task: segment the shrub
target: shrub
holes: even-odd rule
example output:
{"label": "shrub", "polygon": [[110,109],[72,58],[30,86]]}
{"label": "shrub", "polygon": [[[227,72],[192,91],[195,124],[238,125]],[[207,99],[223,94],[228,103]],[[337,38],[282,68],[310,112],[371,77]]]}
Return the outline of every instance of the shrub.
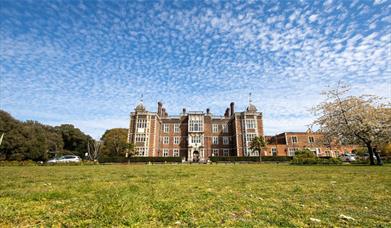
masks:
{"label": "shrub", "polygon": [[327,157],[322,158],[320,157],[316,157],[314,153],[307,149],[302,150],[296,151],[296,155],[291,162],[291,164],[298,165],[336,165],[343,164],[341,160],[337,158]]}
{"label": "shrub", "polygon": [[128,158],[124,157],[102,157],[98,159],[100,163],[122,163],[133,162],[131,163],[138,162],[146,163],[150,162],[154,163],[171,162],[182,162],[182,158],[180,157],[132,157]]}
{"label": "shrub", "polygon": [[[213,162],[259,162],[260,160],[258,156],[246,156],[242,157],[232,156],[218,156],[214,157],[210,157],[210,161]],[[277,161],[281,162],[285,161],[289,161],[293,158],[292,157],[280,156],[266,156],[261,158],[263,162],[264,161]]]}
{"label": "shrub", "polygon": [[12,161],[0,161],[0,166],[33,166],[37,165],[37,163],[31,160],[15,161],[16,160]]}

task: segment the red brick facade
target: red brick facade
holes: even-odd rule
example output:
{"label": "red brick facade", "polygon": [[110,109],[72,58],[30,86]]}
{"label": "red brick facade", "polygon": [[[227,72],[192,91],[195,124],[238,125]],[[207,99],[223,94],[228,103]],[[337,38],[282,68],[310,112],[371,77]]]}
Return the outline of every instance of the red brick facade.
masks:
{"label": "red brick facade", "polygon": [[168,156],[177,156],[181,157],[183,161],[206,161],[212,156],[258,156],[257,152],[253,152],[249,149],[251,140],[255,136],[265,137],[268,144],[262,154],[264,156],[293,156],[295,151],[299,149],[308,148],[312,150],[319,156],[335,156],[346,151],[351,151],[355,147],[340,147],[332,148],[324,144],[320,133],[313,132],[309,131],[305,132],[287,132],[273,136],[264,136],[262,113],[257,111],[256,107],[250,103],[246,110],[242,112],[235,112],[234,103],[231,103],[224,116],[216,116],[211,114],[208,108],[206,112],[196,112],[183,110],[180,116],[169,116],[163,107],[159,101],[157,112],[148,112],[141,102],[130,115],[130,120],[128,136],[128,142],[134,143],[138,156],[151,156],[155,157]]}

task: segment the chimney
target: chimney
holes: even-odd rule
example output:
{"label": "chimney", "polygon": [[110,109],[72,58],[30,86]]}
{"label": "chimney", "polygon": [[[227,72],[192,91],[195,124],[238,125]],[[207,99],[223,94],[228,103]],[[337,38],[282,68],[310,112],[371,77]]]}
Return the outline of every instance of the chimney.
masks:
{"label": "chimney", "polygon": [[230,105],[231,116],[233,116],[235,112],[234,111],[234,102],[231,102]]}
{"label": "chimney", "polygon": [[225,117],[229,117],[230,112],[230,108],[227,108],[224,115]]}
{"label": "chimney", "polygon": [[158,116],[160,116],[161,118],[162,114],[162,104],[159,100],[158,105]]}
{"label": "chimney", "polygon": [[164,108],[163,107],[161,113],[162,117],[165,117],[166,115],[166,109]]}
{"label": "chimney", "polygon": [[182,112],[184,116],[186,113],[186,108],[183,108]]}
{"label": "chimney", "polygon": [[211,114],[210,113],[210,109],[208,107],[206,110],[207,115]]}

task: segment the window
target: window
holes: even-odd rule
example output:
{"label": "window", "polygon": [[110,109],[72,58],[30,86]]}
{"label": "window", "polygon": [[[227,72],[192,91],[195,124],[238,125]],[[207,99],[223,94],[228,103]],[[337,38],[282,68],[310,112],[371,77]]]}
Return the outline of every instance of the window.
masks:
{"label": "window", "polygon": [[216,144],[214,145],[219,144],[219,138],[217,136],[213,136],[212,139],[212,144]]}
{"label": "window", "polygon": [[169,155],[169,150],[167,149],[163,149],[163,157],[168,157]]}
{"label": "window", "polygon": [[320,148],[315,148],[316,157],[317,155],[318,157],[321,152]]}
{"label": "window", "polygon": [[213,149],[212,157],[213,156],[219,156],[219,149]]}
{"label": "window", "polygon": [[229,138],[227,137],[223,137],[223,143],[224,145],[228,145],[229,143]]}
{"label": "window", "polygon": [[259,156],[259,152],[255,150],[250,150],[250,156]]}
{"label": "window", "polygon": [[223,149],[223,155],[225,156],[229,156],[229,149]]}
{"label": "window", "polygon": [[191,143],[196,144],[200,144],[202,141],[202,137],[198,135],[194,135],[196,136],[192,136],[191,139]]}
{"label": "window", "polygon": [[212,132],[217,133],[218,131],[218,124],[213,124],[212,127]]}
{"label": "window", "polygon": [[169,144],[169,138],[170,137],[167,136],[163,137],[163,144]]}
{"label": "window", "polygon": [[271,155],[273,156],[277,156],[277,150],[274,146],[272,149],[271,147]]}
{"label": "window", "polygon": [[309,136],[308,139],[309,144],[310,143],[314,143],[314,137],[313,136]]}
{"label": "window", "polygon": [[247,140],[247,142],[249,143],[253,142],[252,141],[256,136],[256,134],[254,133],[248,133],[246,134]]}
{"label": "window", "polygon": [[173,149],[173,156],[175,157],[179,157],[179,149]]}
{"label": "window", "polygon": [[175,133],[179,133],[180,131],[180,124],[174,124],[174,131]]}
{"label": "window", "polygon": [[292,136],[291,139],[292,143],[297,143],[298,141],[298,140],[296,136]]}
{"label": "window", "polygon": [[203,130],[203,121],[201,120],[190,120],[189,123],[190,121],[189,131],[194,132],[202,132]]}
{"label": "window", "polygon": [[227,124],[223,124],[222,127],[223,133],[228,133],[228,125]]}
{"label": "window", "polygon": [[145,142],[145,138],[146,140],[145,135],[146,134],[136,134],[135,137],[135,142]]}
{"label": "window", "polygon": [[295,151],[299,150],[296,148],[288,148],[288,156],[295,156]]}
{"label": "window", "polygon": [[249,129],[255,129],[256,127],[256,121],[253,119],[247,119],[246,122],[246,128]]}
{"label": "window", "polygon": [[169,125],[167,124],[163,124],[163,131],[166,133],[170,132],[169,131]]}
{"label": "window", "polygon": [[180,137],[174,137],[174,144],[178,145],[180,142]]}
{"label": "window", "polygon": [[146,128],[147,126],[147,120],[145,119],[138,119],[137,122],[137,128]]}
{"label": "window", "polygon": [[148,152],[146,148],[136,148],[136,154],[139,156],[148,156]]}

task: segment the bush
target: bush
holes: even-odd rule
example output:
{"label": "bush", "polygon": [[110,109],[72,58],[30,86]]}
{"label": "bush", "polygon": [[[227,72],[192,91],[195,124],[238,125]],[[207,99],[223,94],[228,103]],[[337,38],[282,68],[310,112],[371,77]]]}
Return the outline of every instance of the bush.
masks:
{"label": "bush", "polygon": [[33,166],[37,165],[37,163],[31,160],[15,161],[16,160],[12,161],[0,161],[0,166]]}
{"label": "bush", "polygon": [[[257,156],[246,156],[242,157],[232,156],[217,156],[215,157],[210,157],[210,161],[213,162],[259,162],[260,160],[261,159]],[[261,158],[263,162],[264,161],[277,161],[281,162],[285,161],[289,161],[293,158],[292,157],[280,156],[265,156]]]}
{"label": "bush", "polygon": [[291,164],[300,165],[336,165],[343,164],[341,160],[337,158],[327,157],[316,157],[314,153],[314,152],[311,151],[307,149],[302,150],[296,151],[296,155],[291,162]]}
{"label": "bush", "polygon": [[154,163],[173,162],[182,162],[182,158],[180,157],[132,157],[128,158],[124,157],[102,157],[98,159],[100,163],[125,163],[130,162],[135,163],[139,162],[146,163],[150,162]]}

